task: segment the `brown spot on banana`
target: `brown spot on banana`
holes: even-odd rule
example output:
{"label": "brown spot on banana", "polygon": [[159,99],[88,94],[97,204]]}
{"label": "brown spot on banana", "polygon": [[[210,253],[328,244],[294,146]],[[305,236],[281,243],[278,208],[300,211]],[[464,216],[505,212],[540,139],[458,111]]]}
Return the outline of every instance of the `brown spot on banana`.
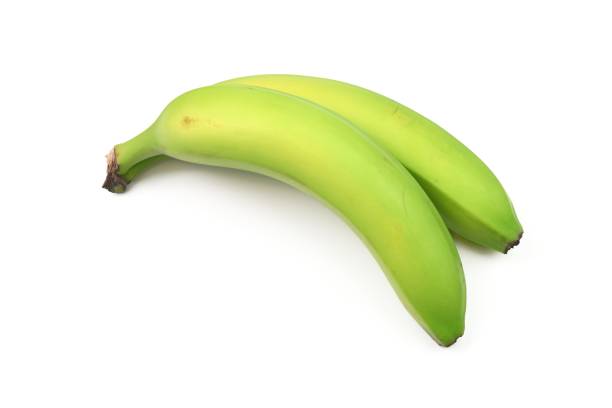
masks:
{"label": "brown spot on banana", "polygon": [[197,123],[197,118],[192,117],[188,116],[184,116],[181,121],[181,125],[186,128],[188,128],[192,126],[196,121]]}

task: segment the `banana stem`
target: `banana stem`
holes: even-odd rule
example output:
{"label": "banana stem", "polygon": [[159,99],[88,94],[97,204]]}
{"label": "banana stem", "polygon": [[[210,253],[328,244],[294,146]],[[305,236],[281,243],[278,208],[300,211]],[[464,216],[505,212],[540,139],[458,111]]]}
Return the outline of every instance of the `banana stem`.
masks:
{"label": "banana stem", "polygon": [[156,162],[147,160],[159,156],[159,151],[154,134],[153,125],[140,134],[124,143],[117,145],[111,150],[107,156],[107,177],[102,187],[114,193],[119,193],[124,192],[128,183],[139,173]]}
{"label": "banana stem", "polygon": [[129,183],[136,177],[145,171],[159,163],[171,159],[167,156],[163,155],[158,155],[146,159],[132,166],[122,177]]}

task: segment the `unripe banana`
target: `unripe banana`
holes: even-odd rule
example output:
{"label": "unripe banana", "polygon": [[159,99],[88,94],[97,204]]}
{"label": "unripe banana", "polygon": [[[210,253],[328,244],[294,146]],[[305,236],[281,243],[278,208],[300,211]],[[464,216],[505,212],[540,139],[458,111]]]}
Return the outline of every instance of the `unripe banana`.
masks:
{"label": "unripe banana", "polygon": [[473,242],[505,253],[519,242],[523,231],[509,198],[497,178],[481,160],[464,145],[436,124],[408,108],[386,97],[356,86],[328,79],[289,75],[261,75],[234,79],[223,82],[259,86],[277,90],[310,100],[348,119],[368,134],[373,140],[392,154],[413,174],[436,206],[449,228],[461,236]]}
{"label": "unripe banana", "polygon": [[136,137],[115,147],[109,155],[108,174],[105,187],[112,191],[122,192],[135,168],[146,165],[161,154],[190,162],[241,169],[260,173],[283,181],[317,197],[337,212],[359,235],[377,259],[403,304],[430,335],[442,346],[451,346],[464,332],[465,286],[460,259],[447,229],[432,203],[419,185],[400,163],[370,140],[365,134],[349,122],[326,109],[302,99],[271,90],[237,85],[223,85],[197,89],[182,95],[169,104],[152,126]]}

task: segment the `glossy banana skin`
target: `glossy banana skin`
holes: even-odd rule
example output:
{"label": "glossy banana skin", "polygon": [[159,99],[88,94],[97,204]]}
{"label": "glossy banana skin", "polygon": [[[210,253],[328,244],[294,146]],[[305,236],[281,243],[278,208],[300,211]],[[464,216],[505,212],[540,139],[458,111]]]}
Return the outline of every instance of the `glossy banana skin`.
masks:
{"label": "glossy banana skin", "polygon": [[[237,85],[223,85],[197,89],[182,95],[169,104],[154,124],[139,136],[114,148],[109,166],[114,178],[129,177],[137,167],[158,159],[160,154],[190,162],[241,169],[259,173],[281,180],[319,198],[344,218],[368,246],[382,267],[401,301],[414,317],[441,346],[452,345],[464,332],[465,284],[459,256],[447,229],[432,203],[419,185],[400,163],[374,143],[354,125],[326,109],[302,99],[271,90]],[[106,187],[113,191],[123,191],[122,186],[107,180]]]}
{"label": "glossy banana skin", "polygon": [[505,253],[520,240],[523,230],[509,198],[501,184],[489,168],[470,150],[446,131],[431,121],[408,108],[388,98],[363,88],[337,81],[320,78],[290,75],[261,75],[234,79],[223,82],[264,87],[277,90],[310,100],[335,112],[352,122],[368,134],[373,140],[392,154],[413,174],[436,206],[449,228],[459,235],[473,242]]}

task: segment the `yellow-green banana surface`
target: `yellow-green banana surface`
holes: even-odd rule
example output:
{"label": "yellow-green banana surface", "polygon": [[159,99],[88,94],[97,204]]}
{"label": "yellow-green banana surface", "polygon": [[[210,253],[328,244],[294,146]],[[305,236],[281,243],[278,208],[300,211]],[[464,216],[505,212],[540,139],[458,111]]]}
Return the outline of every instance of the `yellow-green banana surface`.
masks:
{"label": "yellow-green banana surface", "polygon": [[469,240],[505,253],[520,240],[522,229],[509,198],[497,178],[479,158],[460,142],[439,126],[408,108],[384,96],[350,84],[327,79],[290,75],[261,75],[234,79],[224,82],[265,87],[296,95],[321,105],[348,119],[363,130],[377,143],[389,151],[414,175],[436,206],[450,229]]}
{"label": "yellow-green banana surface", "polygon": [[308,101],[272,90],[238,85],[220,85],[195,90],[182,95],[169,104],[153,125],[136,137],[115,147],[109,155],[108,175],[105,187],[114,192],[122,192],[132,173],[161,155],[196,163],[236,168],[264,174],[286,182],[321,199],[343,217],[363,239],[377,259],[402,302],[415,318],[438,343],[445,346],[452,345],[464,332],[465,286],[460,259],[447,229],[432,203],[417,182],[400,163],[373,142],[354,125],[328,110]]}

